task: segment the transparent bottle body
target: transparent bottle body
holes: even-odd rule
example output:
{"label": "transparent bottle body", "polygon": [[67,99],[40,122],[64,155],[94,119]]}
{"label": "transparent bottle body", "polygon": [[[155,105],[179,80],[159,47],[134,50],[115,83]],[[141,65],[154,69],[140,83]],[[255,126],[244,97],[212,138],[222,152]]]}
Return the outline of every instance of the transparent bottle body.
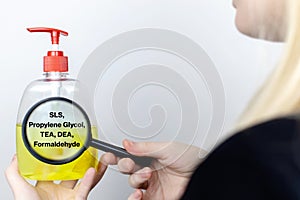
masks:
{"label": "transparent bottle body", "polygon": [[47,73],[45,78],[34,81],[29,84],[25,90],[22,99],[20,103],[16,127],[16,139],[17,155],[20,174],[26,178],[33,180],[73,180],[82,178],[87,169],[91,167],[97,167],[98,159],[97,151],[89,146],[79,157],[72,161],[64,164],[49,164],[38,159],[29,151],[24,142],[22,124],[25,117],[33,106],[34,106],[39,102],[52,97],[62,97],[72,101],[79,105],[86,112],[90,122],[92,136],[97,138],[97,128],[93,113],[91,111],[90,105],[87,97],[84,93],[84,87],[76,80],[67,78],[65,73],[54,72],[50,73]]}

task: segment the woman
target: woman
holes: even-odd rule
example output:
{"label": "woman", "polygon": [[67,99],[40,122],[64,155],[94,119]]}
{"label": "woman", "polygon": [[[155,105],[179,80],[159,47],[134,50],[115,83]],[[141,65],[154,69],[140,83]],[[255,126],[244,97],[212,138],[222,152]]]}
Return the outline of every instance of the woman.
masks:
{"label": "woman", "polygon": [[[300,131],[298,127],[300,117],[296,114],[300,106],[300,94],[299,90],[300,84],[300,0],[239,0],[234,0],[233,5],[236,9],[236,26],[240,32],[252,37],[275,41],[287,41],[286,53],[276,69],[248,106],[236,128],[236,134],[227,140],[208,155],[203,162],[197,157],[199,149],[192,147],[176,161],[170,164],[177,152],[186,147],[182,144],[172,143],[168,145],[163,143],[136,143],[125,140],[123,145],[131,154],[151,156],[157,159],[152,164],[152,168],[160,170],[153,170],[146,168],[136,170],[133,160],[127,159],[122,159],[117,163],[117,159],[111,154],[105,154],[104,159],[108,164],[118,164],[120,171],[129,174],[129,184],[137,190],[129,196],[129,200],[164,199],[228,199],[232,200],[239,199],[249,199],[253,200],[264,199],[300,199]],[[163,151],[156,151],[162,147]]]}
{"label": "woman", "polygon": [[[145,155],[155,158],[151,166],[139,170],[131,159],[118,160],[114,155],[107,153],[102,158],[104,166],[98,175],[92,170],[88,170],[82,181],[83,189],[68,190],[72,195],[82,199],[86,198],[93,184],[99,181],[107,164],[118,164],[120,171],[129,174],[129,184],[137,190],[129,196],[129,200],[152,199],[218,199],[300,199],[299,189],[300,185],[298,172],[300,168],[299,160],[296,153],[300,145],[300,140],[297,134],[297,117],[284,117],[268,121],[267,120],[292,113],[298,108],[299,97],[297,91],[300,80],[297,76],[298,65],[300,48],[299,41],[298,21],[300,13],[300,0],[291,0],[290,11],[286,13],[285,8],[288,4],[286,0],[238,0],[233,3],[237,10],[236,19],[236,25],[239,31],[249,36],[276,41],[282,41],[287,38],[288,50],[282,62],[260,91],[244,114],[241,121],[237,126],[237,130],[242,130],[226,141],[209,154],[205,159],[200,159],[204,151],[192,146],[175,162],[170,163],[178,153],[187,146],[179,143],[136,143],[124,139],[123,145],[131,153],[137,155]],[[39,184],[35,188],[27,185],[17,172],[17,164],[15,159],[5,173],[16,197],[22,191],[24,199],[28,194],[28,199],[33,199],[30,195],[39,195]],[[64,184],[70,188],[74,188],[75,182],[65,182],[56,191],[64,191]],[[291,28],[287,31],[287,21]],[[163,148],[160,152],[155,150]],[[289,20],[288,13],[292,16]],[[94,182],[92,177],[97,177]]]}

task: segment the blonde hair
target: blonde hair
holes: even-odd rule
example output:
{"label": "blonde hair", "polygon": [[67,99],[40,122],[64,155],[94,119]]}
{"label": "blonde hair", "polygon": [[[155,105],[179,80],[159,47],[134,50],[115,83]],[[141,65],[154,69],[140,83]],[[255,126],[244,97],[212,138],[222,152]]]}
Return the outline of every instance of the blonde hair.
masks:
{"label": "blonde hair", "polygon": [[271,75],[267,79],[250,102],[246,109],[243,113],[237,125],[236,129],[242,129],[247,127],[270,119],[287,115],[300,111],[300,19],[300,0],[289,0],[289,3],[287,7],[288,19],[288,31],[286,37],[286,44],[284,53],[278,65]]}

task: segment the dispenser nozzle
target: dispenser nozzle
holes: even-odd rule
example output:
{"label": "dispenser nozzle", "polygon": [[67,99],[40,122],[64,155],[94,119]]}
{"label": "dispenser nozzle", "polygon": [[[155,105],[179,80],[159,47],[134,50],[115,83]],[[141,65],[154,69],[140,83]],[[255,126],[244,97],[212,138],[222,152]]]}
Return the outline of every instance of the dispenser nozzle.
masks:
{"label": "dispenser nozzle", "polygon": [[62,51],[58,51],[59,39],[60,35],[68,36],[68,32],[57,29],[44,27],[35,27],[33,28],[28,28],[26,29],[30,32],[47,32],[51,34],[52,47],[52,51],[48,51],[47,56],[44,56],[44,72],[67,72],[68,70],[68,60],[67,56],[64,56]]}
{"label": "dispenser nozzle", "polygon": [[68,33],[65,31],[60,30],[58,29],[43,27],[36,27],[32,28],[28,28],[26,29],[30,32],[47,32],[51,34],[51,38],[52,44],[57,44],[57,45],[59,44],[59,40],[60,34],[66,36],[68,36]]}

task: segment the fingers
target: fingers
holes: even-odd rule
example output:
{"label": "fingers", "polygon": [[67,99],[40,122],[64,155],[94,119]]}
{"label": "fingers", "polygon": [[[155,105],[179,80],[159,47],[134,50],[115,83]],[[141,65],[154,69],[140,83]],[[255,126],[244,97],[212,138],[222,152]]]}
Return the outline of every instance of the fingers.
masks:
{"label": "fingers", "polygon": [[110,153],[106,153],[102,155],[100,160],[103,165],[114,165],[118,164],[119,170],[121,172],[125,174],[130,174],[138,170],[139,169],[131,159],[127,158],[125,158],[121,159],[115,156],[114,154]]}
{"label": "fingers", "polygon": [[134,188],[143,189],[147,189],[148,185],[148,180],[151,178],[152,174],[152,170],[148,167],[146,167],[142,169],[129,176],[129,180],[128,181],[130,186]]}
{"label": "fingers", "polygon": [[135,192],[131,194],[128,198],[128,200],[142,200],[143,196],[143,192],[139,189],[135,190]]}
{"label": "fingers", "polygon": [[[165,157],[166,156],[165,152],[165,148],[166,148],[172,143],[154,142],[133,142],[128,140],[124,140],[123,145],[128,152],[138,156],[146,156],[155,158],[160,159]],[[119,170],[121,172],[125,174],[131,174],[140,169],[141,167],[135,164],[133,160],[126,158],[121,159],[117,157],[111,153],[106,153],[101,157],[103,158],[103,162],[108,165],[114,165],[118,164]]]}
{"label": "fingers", "polygon": [[172,143],[154,142],[134,142],[126,139],[124,140],[123,141],[123,145],[128,152],[135,155],[140,156],[145,156],[152,157],[158,159],[163,158],[164,154],[164,149],[170,145]]}
{"label": "fingers", "polygon": [[139,169],[137,165],[135,165],[134,161],[128,158],[124,158],[119,160],[118,165],[119,171],[125,174],[131,174],[138,170]]}
{"label": "fingers", "polygon": [[106,153],[102,155],[100,160],[103,164],[108,165],[116,165],[118,162],[118,158],[113,154],[109,152],[107,153]]}
{"label": "fingers", "polygon": [[13,191],[14,194],[17,194],[24,190],[26,188],[30,187],[30,186],[27,182],[19,173],[18,169],[18,165],[16,155],[14,155],[14,156],[8,168],[7,168],[5,173],[6,177],[7,180],[10,186]]}

